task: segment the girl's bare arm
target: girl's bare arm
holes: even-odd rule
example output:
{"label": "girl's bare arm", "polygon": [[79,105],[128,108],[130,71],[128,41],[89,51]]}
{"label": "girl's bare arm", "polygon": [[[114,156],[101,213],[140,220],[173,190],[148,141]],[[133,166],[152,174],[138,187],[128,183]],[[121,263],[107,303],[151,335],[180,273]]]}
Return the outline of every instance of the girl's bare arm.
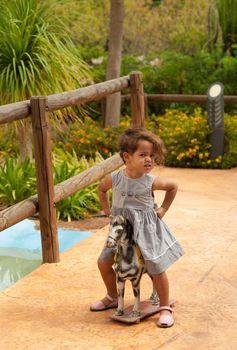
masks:
{"label": "girl's bare arm", "polygon": [[112,188],[112,179],[111,175],[108,175],[103,178],[98,187],[98,192],[101,205],[103,210],[105,214],[109,216],[111,213],[110,207],[108,190],[111,188]]}
{"label": "girl's bare arm", "polygon": [[167,179],[162,179],[156,178],[153,184],[153,190],[160,190],[165,191],[165,194],[164,199],[160,207],[156,209],[157,215],[161,218],[163,217],[169,208],[173,201],[176,195],[177,191],[178,188],[176,183],[174,181]]}

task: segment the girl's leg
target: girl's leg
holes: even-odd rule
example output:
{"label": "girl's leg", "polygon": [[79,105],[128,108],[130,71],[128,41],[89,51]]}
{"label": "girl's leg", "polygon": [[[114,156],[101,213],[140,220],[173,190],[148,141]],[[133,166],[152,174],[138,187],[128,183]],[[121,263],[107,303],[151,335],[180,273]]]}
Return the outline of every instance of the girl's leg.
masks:
{"label": "girl's leg", "polygon": [[107,290],[107,294],[112,298],[117,298],[117,294],[116,277],[115,273],[112,267],[114,263],[114,259],[104,260],[100,259],[99,258],[97,263],[103,280]]}
{"label": "girl's leg", "polygon": [[[159,296],[160,300],[160,307],[169,307],[169,284],[166,272],[164,272],[160,274],[153,275],[153,283],[156,290]],[[158,325],[162,327],[169,327],[173,325],[174,321],[172,315],[172,311],[165,309],[164,309],[160,311],[160,318],[158,322]],[[166,317],[169,316],[168,318]],[[163,323],[164,320],[164,325]]]}
{"label": "girl's leg", "polygon": [[114,263],[114,259],[98,259],[97,263],[103,280],[105,284],[107,291],[107,295],[102,299],[97,301],[90,306],[90,310],[93,311],[101,311],[112,308],[116,308],[118,305],[117,291],[116,280],[116,276],[114,271],[112,267]]}
{"label": "girl's leg", "polygon": [[160,306],[169,306],[169,284],[166,272],[162,272],[164,273],[152,275],[153,279],[153,283],[156,290],[159,296],[160,300]]}

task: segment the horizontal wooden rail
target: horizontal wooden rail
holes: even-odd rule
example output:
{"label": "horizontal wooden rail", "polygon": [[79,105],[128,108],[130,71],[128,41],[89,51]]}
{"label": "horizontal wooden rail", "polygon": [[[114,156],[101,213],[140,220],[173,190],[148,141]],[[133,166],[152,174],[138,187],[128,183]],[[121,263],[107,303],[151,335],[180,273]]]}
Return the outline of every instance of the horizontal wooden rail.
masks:
{"label": "horizontal wooden rail", "polygon": [[117,154],[103,161],[99,164],[94,166],[79,174],[55,186],[55,203],[56,203],[66,198],[76,192],[82,189],[99,180],[119,167],[123,165],[123,162],[120,156]]}
{"label": "horizontal wooden rail", "polygon": [[[54,94],[48,96],[48,103],[47,110],[51,112],[73,105],[85,103],[94,100],[99,99],[107,95],[120,91],[129,87],[129,76],[125,76],[120,78],[110,80],[79,89],[67,91],[62,93]],[[28,117],[30,114],[30,100],[19,102],[6,105],[0,106],[0,124],[11,122]]]}
{"label": "horizontal wooden rail", "polygon": [[75,105],[79,103],[85,103],[90,101],[99,99],[107,95],[120,91],[129,87],[129,76],[125,76],[120,78],[110,80],[83,88],[69,91],[58,94],[48,95],[48,110],[53,111],[67,107],[71,105]]}
{"label": "horizontal wooden rail", "polygon": [[26,118],[30,115],[30,100],[25,100],[27,101],[18,102],[0,106],[0,124],[4,124],[7,123]]}
{"label": "horizontal wooden rail", "polygon": [[188,95],[176,94],[178,95],[168,94],[165,95],[161,94],[150,94],[152,95],[147,95],[148,102],[154,103],[158,101],[161,102],[171,102],[169,103],[175,102],[200,103],[206,103],[207,101],[207,95]]}
{"label": "horizontal wooden rail", "polygon": [[[76,192],[82,189],[99,180],[119,167],[123,164],[121,157],[117,154],[90,168],[83,172],[55,186],[54,185],[55,197],[55,203],[56,203],[66,198]],[[5,209],[0,212],[0,231],[1,231],[25,219],[34,215],[38,210],[38,199],[37,195],[35,195],[10,207]]]}
{"label": "horizontal wooden rail", "polygon": [[[173,94],[145,94],[148,103],[166,102],[169,103],[175,102],[182,103],[194,103],[203,104],[207,103],[207,95],[193,95]],[[233,103],[237,104],[237,96],[228,95],[224,96],[224,103],[230,104]],[[123,102],[127,102],[130,101],[130,95],[122,95],[122,98],[121,96]]]}

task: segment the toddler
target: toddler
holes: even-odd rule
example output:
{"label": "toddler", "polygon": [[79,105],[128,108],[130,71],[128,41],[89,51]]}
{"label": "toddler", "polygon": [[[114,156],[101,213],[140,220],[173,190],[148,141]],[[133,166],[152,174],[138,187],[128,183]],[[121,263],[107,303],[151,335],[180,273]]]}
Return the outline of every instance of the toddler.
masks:
{"label": "toddler", "polygon": [[[172,264],[183,255],[183,249],[179,243],[162,220],[161,220],[169,208],[175,197],[177,190],[177,185],[171,180],[162,179],[151,174],[150,173],[156,164],[162,164],[164,160],[165,149],[162,141],[157,136],[143,128],[131,128],[126,130],[120,138],[119,144],[120,154],[125,164],[125,168],[114,172],[104,177],[99,186],[99,196],[103,210],[106,215],[122,215],[128,219],[133,226],[134,232],[134,239],[142,253],[148,273],[152,276],[154,286],[160,298],[160,315],[156,325],[165,328],[170,327],[174,324],[173,311],[169,304],[169,285],[166,270]],[[98,301],[91,305],[91,311],[100,311],[117,307],[118,302],[117,298],[116,277],[113,269],[114,259],[114,253],[112,249],[104,247],[98,260],[98,266],[107,290],[107,295],[103,299]],[[157,190],[165,191],[164,199],[160,207],[155,206],[153,192]],[[112,208],[110,208],[109,201],[108,190],[112,188]]]}

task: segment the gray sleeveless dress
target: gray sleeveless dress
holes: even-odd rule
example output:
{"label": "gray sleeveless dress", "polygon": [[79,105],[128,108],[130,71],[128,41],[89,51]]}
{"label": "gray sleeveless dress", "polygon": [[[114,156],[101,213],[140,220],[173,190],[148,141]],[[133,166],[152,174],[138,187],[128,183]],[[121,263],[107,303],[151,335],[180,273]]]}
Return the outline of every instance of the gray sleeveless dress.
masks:
{"label": "gray sleeveless dress", "polygon": [[[112,172],[112,190],[113,194],[112,207],[112,215],[122,215],[130,221],[134,229],[134,240],[138,245],[142,253],[147,269],[150,274],[158,274],[163,272],[172,264],[184,254],[183,250],[181,246],[169,229],[162,220],[158,218],[154,209],[155,207],[154,199],[152,191],[152,185],[156,176],[149,174],[145,174],[141,177],[137,179],[132,179],[125,176],[123,170]],[[103,259],[109,258],[113,252],[105,248],[102,252],[100,258]]]}

